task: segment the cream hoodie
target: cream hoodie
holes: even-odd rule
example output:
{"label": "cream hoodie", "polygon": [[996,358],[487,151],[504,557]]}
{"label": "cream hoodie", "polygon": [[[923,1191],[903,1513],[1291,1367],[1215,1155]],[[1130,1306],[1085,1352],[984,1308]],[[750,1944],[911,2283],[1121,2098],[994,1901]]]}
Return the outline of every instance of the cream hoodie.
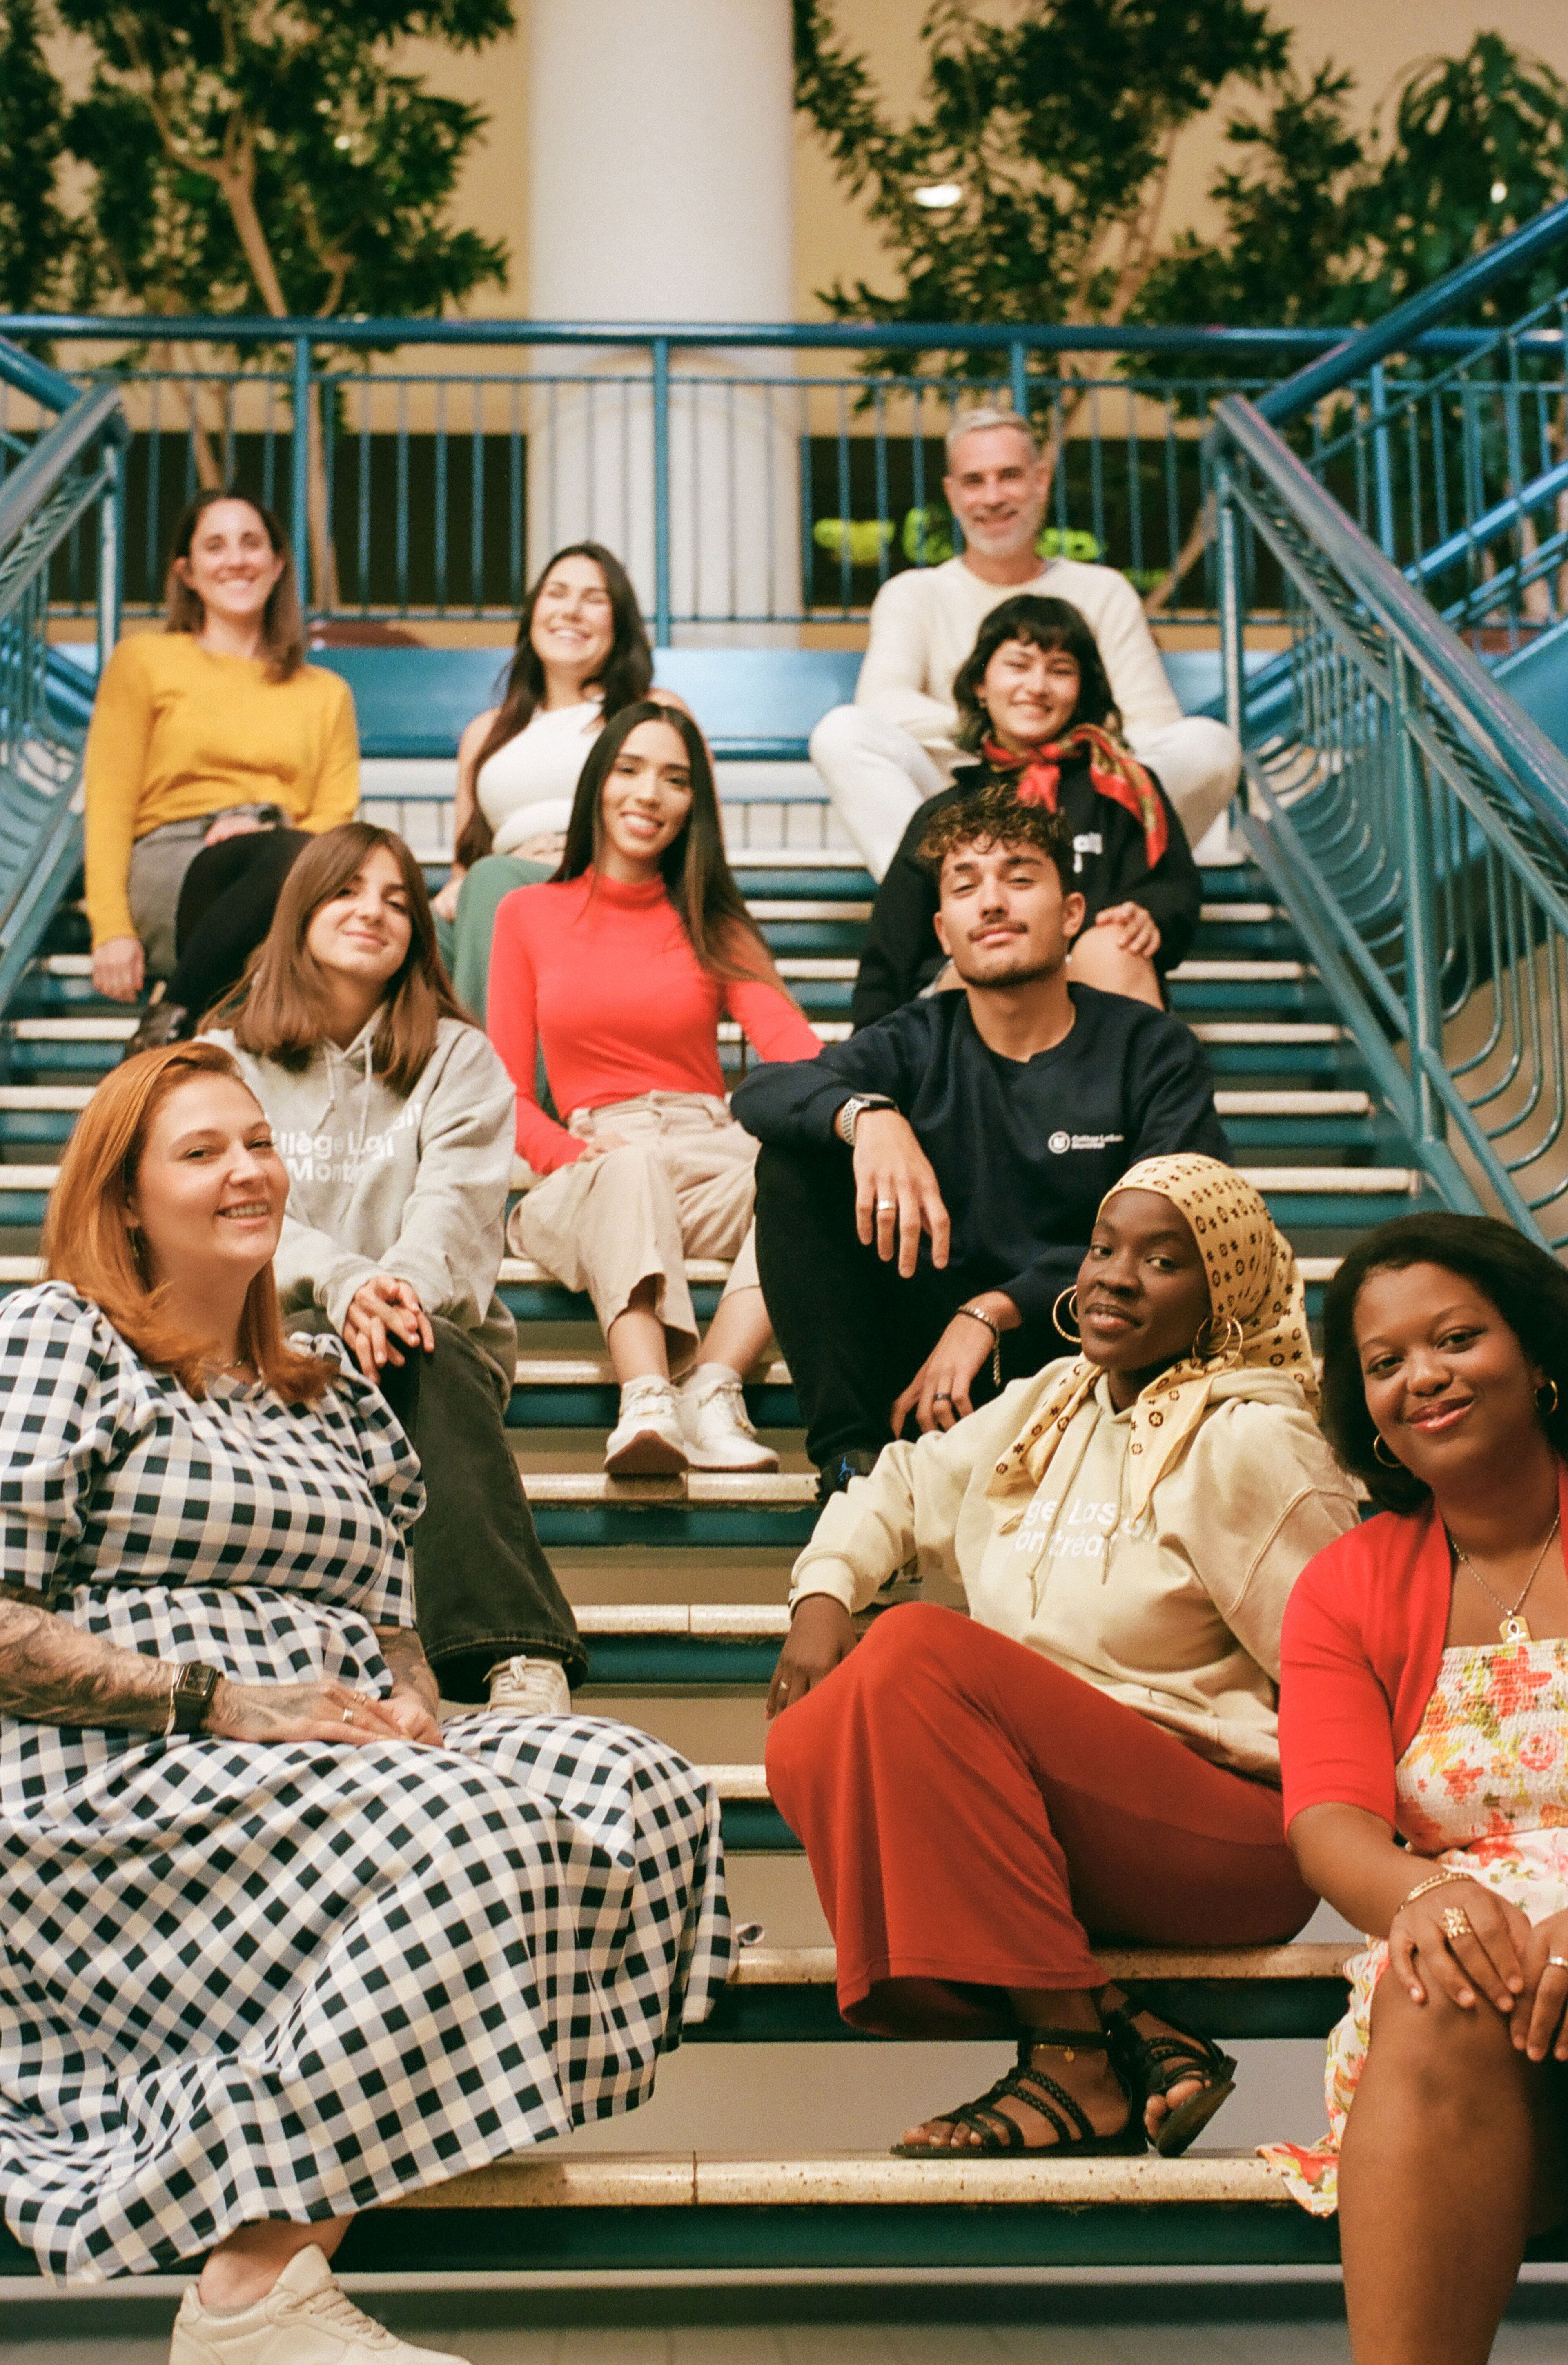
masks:
{"label": "cream hoodie", "polygon": [[1103,1377],[1064,1432],[1038,1488],[998,1477],[997,1465],[1062,1367],[1054,1363],[946,1431],[885,1448],[873,1472],[831,1499],[795,1569],[790,1600],[826,1592],[859,1612],[901,1569],[962,1584],[972,1615],[1181,1736],[1202,1756],[1241,1772],[1276,1779],[1279,1636],[1286,1598],[1307,1560],[1357,1522],[1358,1503],[1293,1381],[1260,1369],[1223,1373],[1211,1383],[1211,1405],[1177,1461],[1159,1477],[1142,1519],[1124,1514],[1130,1413],[1116,1414]]}
{"label": "cream hoodie", "polygon": [[503,1249],[505,1205],[511,1170],[516,1092],[487,1035],[472,1025],[442,1017],[432,1055],[408,1097],[396,1093],[371,1065],[377,1012],[346,1050],[323,1039],[301,1071],[246,1053],[226,1029],[208,1037],[231,1053],[265,1111],[290,1178],[289,1200],[274,1268],[284,1312],[318,1306],[338,1330],[358,1287],[377,1270],[411,1283],[427,1314],[442,1317],[468,1332],[510,1389],[516,1370],[516,1327],[496,1291]]}

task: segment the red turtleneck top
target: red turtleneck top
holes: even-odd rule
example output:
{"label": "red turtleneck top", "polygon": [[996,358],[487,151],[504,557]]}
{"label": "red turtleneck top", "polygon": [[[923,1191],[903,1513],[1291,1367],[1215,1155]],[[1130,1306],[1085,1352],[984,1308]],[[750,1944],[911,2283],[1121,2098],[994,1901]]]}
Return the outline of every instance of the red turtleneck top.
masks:
{"label": "red turtleneck top", "polygon": [[517,1149],[537,1173],[550,1172],[581,1157],[585,1144],[541,1109],[536,1095],[536,1052],[541,1047],[552,1094],[564,1115],[658,1091],[723,1095],[716,1035],[721,1014],[734,1017],[763,1060],[814,1058],[820,1042],[796,1004],[772,983],[720,981],[702,969],[661,880],[628,887],[588,869],[575,880],[519,888],[504,898],[498,910],[492,944],[487,1000],[487,1029],[517,1087]]}

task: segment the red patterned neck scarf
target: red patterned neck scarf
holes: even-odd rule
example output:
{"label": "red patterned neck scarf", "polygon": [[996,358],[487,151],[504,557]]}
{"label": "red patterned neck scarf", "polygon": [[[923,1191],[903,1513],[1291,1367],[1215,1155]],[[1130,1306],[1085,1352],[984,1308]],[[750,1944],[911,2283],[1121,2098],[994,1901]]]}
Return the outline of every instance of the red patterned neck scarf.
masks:
{"label": "red patterned neck scarf", "polygon": [[1052,743],[1017,753],[986,739],[981,753],[995,773],[1012,779],[1019,801],[1043,803],[1050,812],[1057,812],[1061,765],[1081,752],[1087,755],[1094,791],[1118,803],[1137,820],[1144,833],[1148,867],[1155,868],[1167,851],[1169,834],[1166,808],[1147,768],[1100,727],[1081,723]]}

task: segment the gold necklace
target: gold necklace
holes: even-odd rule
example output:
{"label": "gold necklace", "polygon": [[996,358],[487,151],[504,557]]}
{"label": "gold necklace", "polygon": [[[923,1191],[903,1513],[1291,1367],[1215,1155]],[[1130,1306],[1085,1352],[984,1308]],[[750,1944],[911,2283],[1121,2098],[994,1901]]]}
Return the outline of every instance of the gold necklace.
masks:
{"label": "gold necklace", "polygon": [[1528,1622],[1519,1613],[1548,1551],[1558,1534],[1561,1524],[1561,1514],[1559,1510],[1517,1600],[1511,1608],[1502,1601],[1480,1573],[1467,1552],[1449,1535],[1450,1550],[1496,1606],[1506,1613],[1499,1626],[1499,1638],[1506,1642],[1529,1642],[1533,1640]]}

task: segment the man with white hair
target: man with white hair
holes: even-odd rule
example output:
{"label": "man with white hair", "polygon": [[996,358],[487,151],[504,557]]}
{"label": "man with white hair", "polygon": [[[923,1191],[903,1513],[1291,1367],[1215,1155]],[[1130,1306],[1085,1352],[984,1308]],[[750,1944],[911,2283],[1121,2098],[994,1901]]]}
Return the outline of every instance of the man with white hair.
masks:
{"label": "man with white hair", "polygon": [[1101,653],[1127,745],[1158,776],[1194,846],[1224,810],[1240,776],[1240,750],[1233,734],[1216,720],[1182,714],[1135,588],[1118,569],[1061,558],[1040,560],[1036,550],[1049,491],[1047,467],[1028,422],[1011,411],[979,409],[961,415],[948,433],[945,493],[965,538],[964,553],[939,566],[903,571],[881,586],[871,609],[869,638],[852,705],[831,710],[818,723],[809,743],[812,759],[874,879],[881,880],[917,806],[950,784],[958,754],[952,682],[989,611],[1023,590],[1067,600],[1086,618]]}

